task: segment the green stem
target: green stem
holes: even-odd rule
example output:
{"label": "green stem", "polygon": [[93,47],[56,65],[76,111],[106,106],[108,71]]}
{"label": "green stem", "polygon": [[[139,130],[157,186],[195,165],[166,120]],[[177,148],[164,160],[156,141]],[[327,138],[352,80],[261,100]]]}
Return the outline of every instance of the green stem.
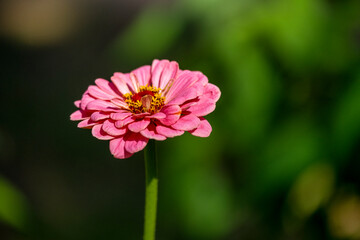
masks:
{"label": "green stem", "polygon": [[155,240],[156,219],[157,205],[158,180],[157,173],[157,168],[156,151],[155,140],[150,140],[147,146],[144,151],[145,155],[145,163],[146,181],[145,204],[144,234],[143,239],[146,240]]}

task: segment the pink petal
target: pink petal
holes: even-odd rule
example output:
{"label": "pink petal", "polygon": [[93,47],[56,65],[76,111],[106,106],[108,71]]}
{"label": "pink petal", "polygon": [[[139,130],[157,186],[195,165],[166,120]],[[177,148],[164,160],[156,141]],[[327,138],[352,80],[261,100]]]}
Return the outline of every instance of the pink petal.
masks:
{"label": "pink petal", "polygon": [[167,115],[171,115],[175,114],[180,115],[181,113],[181,108],[177,105],[167,105],[161,109],[161,112]]}
{"label": "pink petal", "polygon": [[130,133],[126,135],[125,142],[125,150],[130,153],[135,153],[140,151],[144,149],[147,144],[149,139],[145,137],[138,133]]}
{"label": "pink petal", "polygon": [[188,108],[187,110],[196,116],[205,116],[210,113],[214,111],[215,109],[215,103],[211,101],[208,100],[210,99],[201,99],[200,101],[193,105]]}
{"label": "pink petal", "polygon": [[140,88],[140,86],[136,75],[132,72],[131,72],[129,76],[133,87],[133,91],[138,92],[139,92]]}
{"label": "pink petal", "polygon": [[199,101],[198,97],[197,99],[195,99],[188,101],[181,105],[182,112],[183,111],[185,111],[190,107],[198,103]]}
{"label": "pink petal", "polygon": [[159,88],[164,89],[165,87],[171,79],[175,79],[177,75],[178,69],[179,71],[178,64],[178,63],[174,61],[170,62],[168,60],[164,60],[158,61],[159,60],[154,60],[151,68],[152,78],[151,76],[152,86]]}
{"label": "pink petal", "polygon": [[120,120],[115,122],[115,126],[118,128],[121,128],[129,124],[130,123],[134,122],[135,120],[134,118],[130,117],[126,118],[124,120]]}
{"label": "pink petal", "polygon": [[151,66],[151,72],[152,72],[154,68],[160,61],[161,60],[155,59],[154,59]]}
{"label": "pink petal", "polygon": [[79,108],[80,108],[80,106],[81,100],[78,100],[74,102],[74,105]]}
{"label": "pink petal", "polygon": [[115,137],[108,135],[104,130],[103,132],[102,125],[103,124],[97,124],[99,125],[95,125],[92,129],[92,135],[97,138],[101,140],[109,140],[114,138]]}
{"label": "pink petal", "polygon": [[111,113],[110,116],[111,119],[116,120],[122,120],[132,115],[132,113],[124,110],[124,111],[119,112],[115,113]]}
{"label": "pink petal", "polygon": [[202,72],[198,71],[193,71],[193,73],[197,75],[199,80],[197,81],[201,83],[202,83],[203,87],[204,86],[208,83],[208,79]]}
{"label": "pink petal", "polygon": [[199,100],[195,103],[189,103],[188,106],[182,106],[182,109],[188,111],[197,116],[204,116],[210,113],[215,110],[215,103],[220,97],[220,93],[221,95],[219,88],[214,85],[210,84],[207,84],[204,88],[204,92],[199,98]]}
{"label": "pink petal", "polygon": [[89,117],[89,113],[86,112],[81,110],[78,110],[76,111],[70,115],[70,120],[74,121],[81,120],[85,119]]}
{"label": "pink petal", "polygon": [[95,100],[89,103],[88,103],[86,108],[87,110],[100,111],[110,111],[119,110],[119,108],[115,105],[113,103],[98,99],[99,100]]}
{"label": "pink petal", "polygon": [[189,131],[190,131],[198,127],[200,123],[200,122],[199,118],[194,115],[190,114],[188,115],[182,116],[176,123],[172,125],[173,128],[178,130]]}
{"label": "pink petal", "polygon": [[141,134],[142,135],[147,138],[152,139],[158,140],[161,141],[166,139],[166,137],[157,133],[155,127],[155,125],[154,124],[150,124],[148,127],[140,132]]}
{"label": "pink petal", "polygon": [[97,86],[89,86],[88,88],[89,94],[95,98],[105,100],[110,100],[114,98],[114,96],[107,93],[102,90]]}
{"label": "pink petal", "polygon": [[81,101],[80,106],[82,110],[86,110],[87,105],[91,102],[97,99],[94,98],[92,97],[88,94],[88,91],[86,91],[83,95]]}
{"label": "pink petal", "polygon": [[142,118],[152,115],[150,113],[146,112],[145,113],[133,114],[133,117],[136,119],[144,119]]}
{"label": "pink petal", "polygon": [[152,115],[146,116],[145,117],[145,118],[149,118],[162,119],[166,118],[166,114],[161,112],[159,112]]}
{"label": "pink petal", "polygon": [[174,82],[172,86],[166,95],[166,103],[170,102],[172,99],[181,94],[183,94],[184,91],[192,86],[198,79],[197,75],[190,71],[183,71],[177,78]]}
{"label": "pink petal", "polygon": [[110,102],[114,104],[121,109],[128,109],[128,107],[127,103],[126,103],[121,99],[118,98],[116,99],[109,100],[112,101]]}
{"label": "pink petal", "polygon": [[104,112],[95,112],[91,114],[91,120],[95,122],[109,118],[109,114]]}
{"label": "pink petal", "polygon": [[113,83],[108,81],[104,79],[99,78],[95,80],[96,85],[102,90],[107,93],[115,97],[119,97],[121,94]]}
{"label": "pink petal", "polygon": [[200,125],[194,130],[190,131],[191,134],[195,136],[202,137],[208,137],[210,134],[212,130],[212,128],[208,121],[203,118],[200,118]]}
{"label": "pink petal", "polygon": [[167,96],[168,93],[172,86],[175,81],[175,78],[171,78],[173,79],[170,79],[167,83],[161,90],[161,92],[163,96]]}
{"label": "pink petal", "polygon": [[168,60],[164,60],[158,61],[160,60],[154,60],[151,67],[152,76],[151,79],[151,83],[153,87],[159,88],[160,84],[160,80],[163,69],[168,65],[169,61]]}
{"label": "pink petal", "polygon": [[204,94],[204,86],[201,82],[197,82],[195,83],[190,87],[193,88],[197,91],[196,92],[197,96],[200,96]]}
{"label": "pink petal", "polygon": [[147,66],[143,66],[133,71],[134,75],[135,74],[140,85],[141,86],[147,86],[149,84],[151,76],[151,68],[148,64]]}
{"label": "pink petal", "polygon": [[120,159],[124,159],[132,156],[133,154],[126,151],[125,148],[125,142],[123,138],[124,137],[119,137],[121,138],[117,138],[110,140],[110,145],[109,143],[110,150],[114,157]]}
{"label": "pink petal", "polygon": [[[111,77],[111,80],[120,92],[120,93],[124,95],[127,93],[131,92],[131,90],[133,90],[132,84],[130,79],[129,74],[125,74],[117,72],[118,73],[114,73],[114,76]],[[130,90],[129,88],[130,86]]]}
{"label": "pink petal", "polygon": [[160,80],[159,87],[159,88],[164,89],[165,87],[171,79],[175,79],[175,78],[177,74],[178,68],[179,70],[178,63],[173,61],[169,63],[168,63],[164,69],[163,69]]}
{"label": "pink petal", "polygon": [[198,92],[196,88],[187,88],[189,89],[185,89],[182,93],[179,94],[171,100],[168,104],[173,104],[180,105],[187,101],[191,100],[197,97],[198,96]]}
{"label": "pink petal", "polygon": [[185,132],[183,131],[174,129],[170,127],[166,127],[161,125],[157,125],[159,126],[156,126],[156,132],[157,132],[162,135],[168,138],[172,138],[173,137],[182,135]]}
{"label": "pink petal", "polygon": [[94,122],[89,118],[84,120],[80,122],[79,122],[77,126],[80,128],[90,128],[96,124],[98,123]]}
{"label": "pink petal", "polygon": [[204,92],[203,96],[214,102],[217,102],[219,99],[221,95],[221,93],[220,89],[216,86],[212,84],[208,83],[210,84],[206,84],[204,88]]}
{"label": "pink petal", "polygon": [[161,123],[168,126],[173,124],[177,121],[179,120],[181,113],[181,108],[177,105],[172,105],[170,106],[166,106],[162,108],[161,112],[165,113],[166,114],[166,118],[160,119],[159,120]]}
{"label": "pink petal", "polygon": [[127,131],[127,129],[125,128],[117,128],[114,123],[114,122],[109,120],[105,120],[103,124],[102,125],[102,129],[108,134],[114,136],[119,136],[124,135]]}
{"label": "pink petal", "polygon": [[150,119],[144,119],[142,120],[133,122],[128,125],[128,129],[133,132],[137,133],[145,129],[150,123]]}

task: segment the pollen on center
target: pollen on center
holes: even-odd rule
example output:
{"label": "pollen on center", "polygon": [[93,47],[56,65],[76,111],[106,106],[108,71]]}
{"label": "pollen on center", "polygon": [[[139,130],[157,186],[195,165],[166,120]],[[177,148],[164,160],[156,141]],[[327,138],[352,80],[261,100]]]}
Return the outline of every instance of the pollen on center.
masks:
{"label": "pollen on center", "polygon": [[165,97],[161,97],[161,89],[150,86],[141,86],[138,92],[134,94],[130,92],[124,95],[125,99],[125,101],[127,104],[131,112],[135,114],[144,113],[148,112],[149,113],[153,114],[159,112],[164,105],[165,101]]}

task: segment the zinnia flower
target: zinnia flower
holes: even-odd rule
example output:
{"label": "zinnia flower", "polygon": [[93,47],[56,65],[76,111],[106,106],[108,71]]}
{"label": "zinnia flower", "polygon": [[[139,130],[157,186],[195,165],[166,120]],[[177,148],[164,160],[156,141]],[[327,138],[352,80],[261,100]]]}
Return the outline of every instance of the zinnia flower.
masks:
{"label": "zinnia flower", "polygon": [[81,100],[75,101],[75,105],[80,109],[70,115],[70,120],[82,120],[77,127],[92,129],[92,136],[102,140],[110,140],[110,150],[114,157],[122,159],[130,157],[135,153],[144,149],[150,139],[161,140],[181,135],[186,131],[195,136],[208,137],[212,131],[211,124],[203,117],[215,110],[215,105],[221,95],[218,87],[209,83],[207,77],[199,71],[180,70],[177,62],[165,60],[154,60],[151,66],[143,66],[129,73],[114,73],[110,82],[104,79],[95,79],[95,85],[90,85],[83,95]]}

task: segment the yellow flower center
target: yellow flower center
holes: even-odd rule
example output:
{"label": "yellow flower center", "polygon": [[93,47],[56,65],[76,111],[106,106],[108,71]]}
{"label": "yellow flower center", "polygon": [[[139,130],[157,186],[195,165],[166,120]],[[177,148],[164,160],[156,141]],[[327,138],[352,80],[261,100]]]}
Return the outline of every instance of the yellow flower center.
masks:
{"label": "yellow flower center", "polygon": [[160,91],[161,89],[150,86],[141,86],[139,92],[138,92],[134,94],[132,93],[128,93],[124,95],[125,99],[125,101],[129,107],[130,111],[135,114],[143,113],[147,112],[153,114],[159,112],[164,105],[165,99],[165,97],[162,97]]}

